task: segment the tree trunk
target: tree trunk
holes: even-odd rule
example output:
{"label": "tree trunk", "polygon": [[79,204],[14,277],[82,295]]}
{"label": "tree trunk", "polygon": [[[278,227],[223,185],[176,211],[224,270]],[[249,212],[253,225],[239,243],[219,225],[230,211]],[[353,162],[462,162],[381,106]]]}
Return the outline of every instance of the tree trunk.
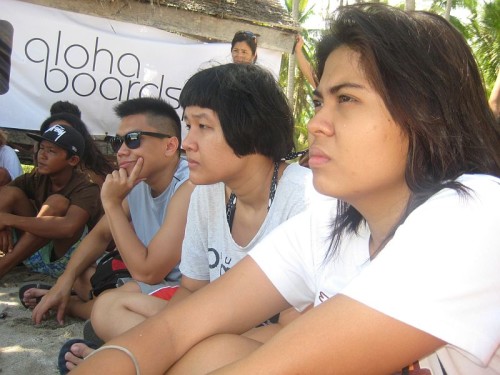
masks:
{"label": "tree trunk", "polygon": [[449,21],[450,20],[450,16],[452,5],[452,0],[447,0],[446,5],[445,15],[445,19]]}
{"label": "tree trunk", "polygon": [[415,0],[405,0],[405,10],[410,11],[416,10],[415,9]]}
{"label": "tree trunk", "polygon": [[[293,105],[294,101],[293,99],[295,83],[295,77],[296,59],[294,54],[290,53],[289,57],[288,74],[287,91],[287,95],[289,103],[293,111]],[[293,20],[298,21],[299,11],[299,0],[293,0],[292,7],[292,16]]]}

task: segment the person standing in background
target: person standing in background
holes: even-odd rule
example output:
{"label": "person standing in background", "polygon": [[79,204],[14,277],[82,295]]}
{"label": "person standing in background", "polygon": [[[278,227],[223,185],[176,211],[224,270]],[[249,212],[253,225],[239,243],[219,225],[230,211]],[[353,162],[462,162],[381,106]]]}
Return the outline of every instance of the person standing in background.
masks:
{"label": "person standing in background", "polygon": [[252,64],[256,63],[257,57],[257,35],[250,31],[239,31],[235,33],[235,34],[231,43],[231,53],[233,62],[239,64],[243,63]]}

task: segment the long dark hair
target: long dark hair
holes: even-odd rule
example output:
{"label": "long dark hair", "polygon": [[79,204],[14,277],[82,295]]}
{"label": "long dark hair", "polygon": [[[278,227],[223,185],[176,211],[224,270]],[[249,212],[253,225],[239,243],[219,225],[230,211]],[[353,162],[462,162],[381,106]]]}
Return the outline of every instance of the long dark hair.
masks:
{"label": "long dark hair", "polygon": [[[500,175],[500,132],[489,108],[482,80],[473,55],[462,35],[442,17],[428,12],[406,12],[383,4],[357,4],[340,8],[332,17],[331,26],[318,45],[317,54],[319,77],[323,74],[326,60],[332,51],[344,45],[359,53],[362,68],[371,84],[381,96],[392,117],[409,139],[409,148],[406,165],[405,176],[411,195],[405,211],[400,219],[377,252],[385,245],[412,211],[441,189],[448,187],[466,195],[468,190],[455,180],[462,174],[479,174]],[[346,202],[340,201],[337,208],[337,216],[333,226],[332,253],[338,250],[343,233],[356,232],[365,219],[356,209]]]}
{"label": "long dark hair", "polygon": [[91,170],[97,174],[104,177],[115,169],[112,164],[97,147],[85,124],[81,119],[70,113],[57,113],[47,118],[42,124],[40,128],[41,133],[45,132],[49,127],[52,124],[58,121],[64,121],[69,124],[83,136],[85,143],[84,153],[81,161],[84,167]]}

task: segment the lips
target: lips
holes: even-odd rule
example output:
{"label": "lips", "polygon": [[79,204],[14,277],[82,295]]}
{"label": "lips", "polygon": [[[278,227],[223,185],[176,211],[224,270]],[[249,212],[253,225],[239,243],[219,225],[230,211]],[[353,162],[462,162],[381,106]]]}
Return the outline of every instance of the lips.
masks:
{"label": "lips", "polygon": [[330,157],[325,153],[321,150],[318,148],[310,148],[309,153],[309,164],[310,168],[322,165],[330,161]]}
{"label": "lips", "polygon": [[188,166],[189,168],[193,168],[199,165],[199,162],[196,161],[192,159],[188,159]]}
{"label": "lips", "polygon": [[127,167],[135,165],[136,161],[120,161],[119,164],[119,168],[121,168],[126,169]]}

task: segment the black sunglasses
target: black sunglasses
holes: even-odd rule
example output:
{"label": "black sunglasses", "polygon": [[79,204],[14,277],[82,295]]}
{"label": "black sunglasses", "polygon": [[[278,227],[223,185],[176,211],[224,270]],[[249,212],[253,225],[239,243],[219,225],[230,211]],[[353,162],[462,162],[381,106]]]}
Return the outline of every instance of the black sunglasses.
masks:
{"label": "black sunglasses", "polygon": [[127,133],[123,136],[116,135],[114,136],[108,137],[108,142],[115,153],[118,151],[124,142],[129,149],[135,149],[139,148],[141,143],[140,139],[142,135],[150,136],[158,138],[168,138],[172,136],[166,134],[153,132],[141,131],[135,131]]}

